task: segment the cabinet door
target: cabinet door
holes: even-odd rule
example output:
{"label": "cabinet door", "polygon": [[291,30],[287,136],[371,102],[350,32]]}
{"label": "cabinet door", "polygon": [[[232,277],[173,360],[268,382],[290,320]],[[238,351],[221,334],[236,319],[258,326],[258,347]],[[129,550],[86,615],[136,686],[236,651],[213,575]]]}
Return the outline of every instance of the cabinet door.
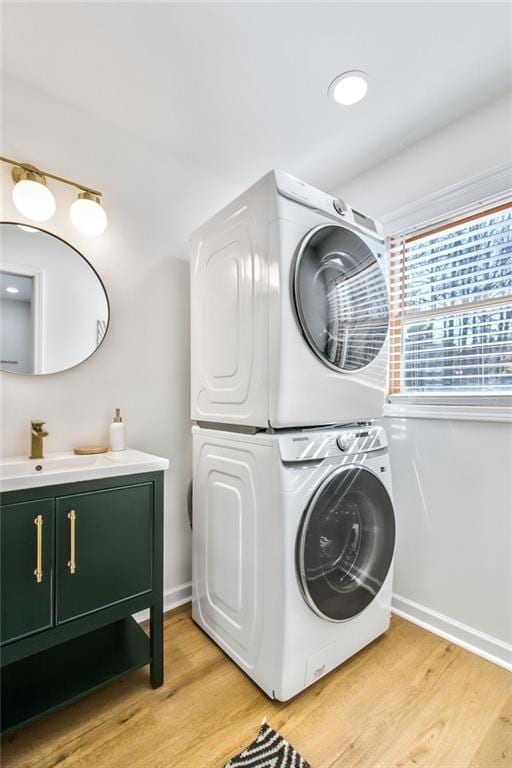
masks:
{"label": "cabinet door", "polygon": [[151,590],[153,485],[149,483],[91,492],[56,498],[57,547],[56,560],[56,612],[58,624]]}
{"label": "cabinet door", "polygon": [[0,590],[1,612],[1,641],[6,642],[25,636],[52,626],[53,579],[53,500],[40,500],[2,506],[0,513],[1,543],[1,577]]}

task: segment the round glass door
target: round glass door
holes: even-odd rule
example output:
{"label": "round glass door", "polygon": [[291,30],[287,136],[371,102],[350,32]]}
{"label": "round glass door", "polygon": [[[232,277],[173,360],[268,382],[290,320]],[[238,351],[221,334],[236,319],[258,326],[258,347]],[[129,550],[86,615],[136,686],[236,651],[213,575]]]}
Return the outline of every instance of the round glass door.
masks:
{"label": "round glass door", "polygon": [[392,502],[383,484],[375,474],[361,467],[342,467],[333,472],[317,490],[303,516],[297,539],[297,563],[300,582],[304,597],[312,609],[321,616],[334,621],[344,621],[352,618],[366,608],[379,592],[391,565],[395,541],[395,523]]}
{"label": "round glass door", "polygon": [[329,225],[316,228],[304,239],[297,254],[293,286],[296,312],[304,336],[315,354],[328,366],[342,372],[353,372],[368,366],[381,350],[386,338],[388,327],[388,298],[386,282],[376,257],[363,240],[353,232],[338,225]]}

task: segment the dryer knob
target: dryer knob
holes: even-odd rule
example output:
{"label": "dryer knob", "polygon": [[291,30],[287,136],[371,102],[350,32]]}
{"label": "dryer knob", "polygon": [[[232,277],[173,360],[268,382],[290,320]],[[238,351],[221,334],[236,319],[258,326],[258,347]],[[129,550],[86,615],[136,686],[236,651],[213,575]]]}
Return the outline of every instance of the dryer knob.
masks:
{"label": "dryer knob", "polygon": [[343,437],[338,437],[337,442],[337,444],[340,450],[344,452],[350,447],[350,442],[345,439],[341,438]]}
{"label": "dryer knob", "polygon": [[333,206],[337,213],[343,216],[345,215],[347,211],[347,207],[345,203],[340,199],[334,199],[333,202]]}

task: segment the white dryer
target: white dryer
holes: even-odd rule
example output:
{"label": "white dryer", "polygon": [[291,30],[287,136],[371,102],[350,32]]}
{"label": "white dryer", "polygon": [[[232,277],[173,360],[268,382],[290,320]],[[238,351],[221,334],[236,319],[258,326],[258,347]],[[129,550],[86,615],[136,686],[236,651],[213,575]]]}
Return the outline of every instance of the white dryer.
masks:
{"label": "white dryer", "polygon": [[193,428],[194,501],[193,506],[193,619],[270,697],[287,701],[386,631],[390,618],[395,527],[386,434],[380,426],[249,434]]}
{"label": "white dryer", "polygon": [[382,415],[387,365],[388,298],[382,230],[377,222],[340,201],[280,171],[272,171],[194,233],[191,239],[191,397],[192,419],[201,422],[228,423],[260,428],[315,426],[374,419]]}

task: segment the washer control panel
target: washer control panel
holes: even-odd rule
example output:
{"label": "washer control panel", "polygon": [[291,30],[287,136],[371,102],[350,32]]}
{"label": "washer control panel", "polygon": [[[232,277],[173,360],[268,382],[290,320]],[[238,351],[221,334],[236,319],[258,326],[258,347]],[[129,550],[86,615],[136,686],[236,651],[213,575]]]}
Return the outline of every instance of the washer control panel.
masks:
{"label": "washer control panel", "polygon": [[384,449],[388,444],[384,429],[379,426],[363,426],[357,427],[334,428],[323,430],[303,430],[295,432],[285,433],[279,436],[279,443],[280,455],[283,462],[293,462],[316,461],[327,458],[371,452]]}

